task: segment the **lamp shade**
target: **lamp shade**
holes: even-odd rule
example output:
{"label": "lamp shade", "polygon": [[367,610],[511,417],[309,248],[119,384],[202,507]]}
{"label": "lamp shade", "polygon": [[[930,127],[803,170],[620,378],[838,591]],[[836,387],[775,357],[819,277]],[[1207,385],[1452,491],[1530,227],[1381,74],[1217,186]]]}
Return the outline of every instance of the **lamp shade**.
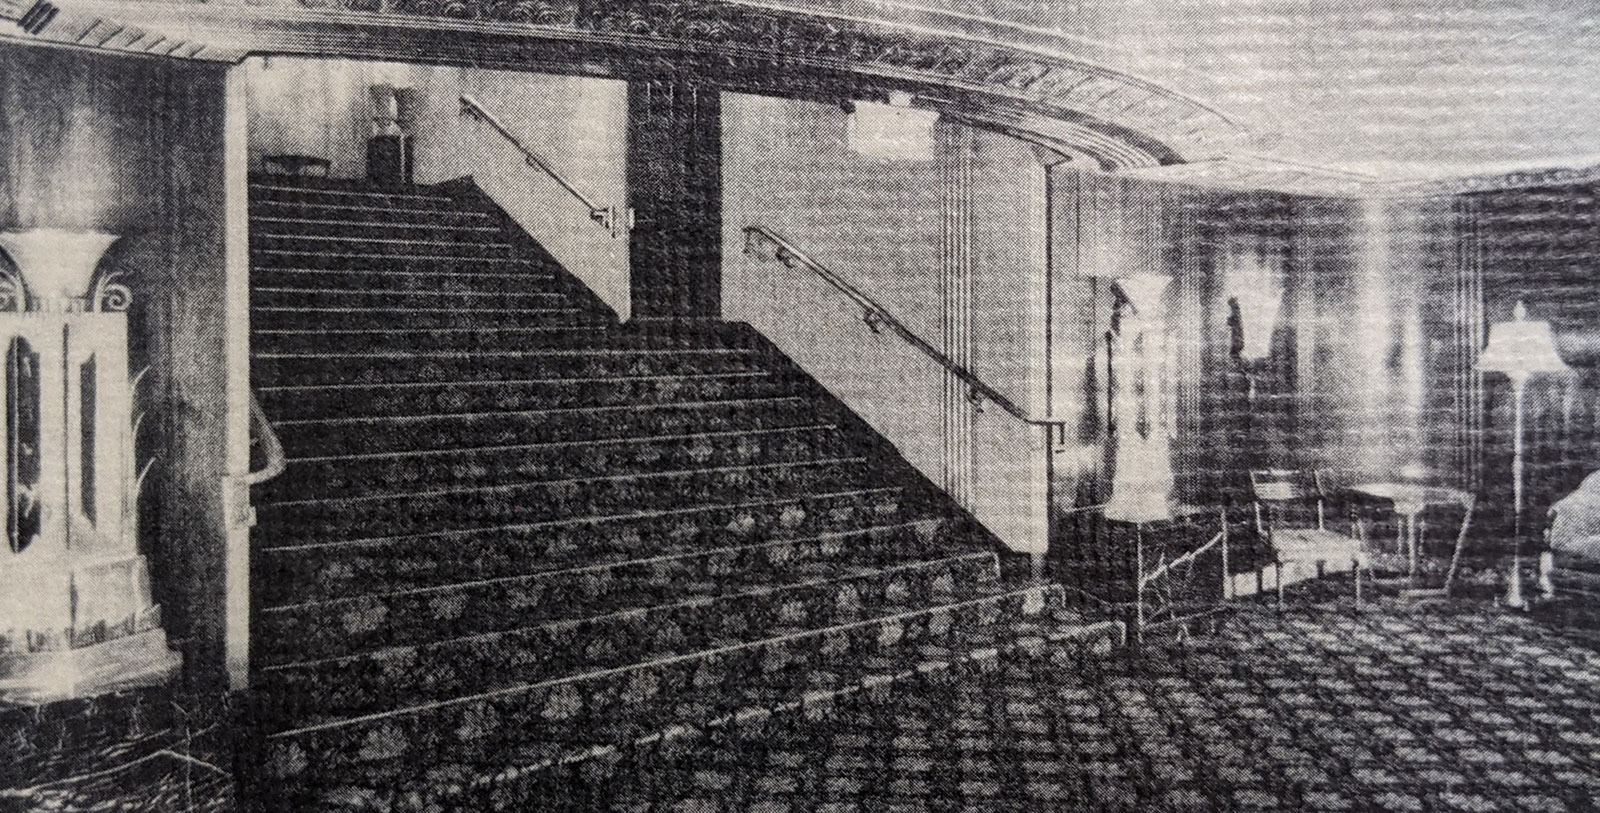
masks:
{"label": "lamp shade", "polygon": [[1516,306],[1513,320],[1491,325],[1488,341],[1479,358],[1476,366],[1478,370],[1487,372],[1518,373],[1543,373],[1564,372],[1570,369],[1557,353],[1548,322],[1527,320],[1525,306],[1519,301]]}

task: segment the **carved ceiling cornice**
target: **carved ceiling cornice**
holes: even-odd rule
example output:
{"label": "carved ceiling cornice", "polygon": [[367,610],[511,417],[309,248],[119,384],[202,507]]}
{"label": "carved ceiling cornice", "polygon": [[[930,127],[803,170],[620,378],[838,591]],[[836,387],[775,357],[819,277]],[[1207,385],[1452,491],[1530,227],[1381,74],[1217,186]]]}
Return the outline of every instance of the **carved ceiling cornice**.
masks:
{"label": "carved ceiling cornice", "polygon": [[1292,163],[1268,157],[1240,154],[1207,161],[1131,170],[1123,173],[1160,181],[1234,191],[1272,191],[1307,197],[1355,199],[1425,199],[1486,192],[1555,187],[1600,183],[1600,164],[1542,167],[1429,179],[1393,179]]}
{"label": "carved ceiling cornice", "polygon": [[[1561,167],[1424,180],[1392,179],[1297,164],[1252,152],[1263,137],[1194,95],[1195,77],[1172,83],[1144,78],[1118,60],[1115,50],[1096,43],[941,11],[879,0],[793,0],[792,4],[745,0],[47,0],[61,10],[37,35],[0,23],[0,38],[181,59],[235,61],[251,54],[288,54],[419,61],[629,79],[668,76],[713,82],[730,90],[826,101],[883,97],[891,91],[911,91],[917,103],[965,122],[1006,132],[1077,159],[1083,167],[1197,186],[1337,198],[1422,197],[1600,181],[1600,166]],[[0,18],[17,19],[39,0],[0,0]]]}
{"label": "carved ceiling cornice", "polygon": [[902,20],[869,18],[850,6],[812,9],[736,0],[218,0],[212,2],[51,0],[64,9],[59,21],[40,36],[67,44],[118,49],[116,40],[103,43],[84,32],[91,17],[178,40],[208,43],[207,58],[224,53],[290,53],[468,63],[485,66],[626,77],[657,69],[707,76],[733,88],[803,96],[820,87],[912,91],[919,106],[977,115],[982,111],[1011,122],[1038,122],[1055,139],[1072,132],[1087,141],[1080,148],[1108,170],[1171,164],[1219,155],[1246,143],[1251,134],[1241,123],[1187,93],[1095,60],[1107,54],[1072,40],[1042,41],[1037,31],[1004,42],[992,21],[968,33],[932,27],[949,23],[923,16]]}

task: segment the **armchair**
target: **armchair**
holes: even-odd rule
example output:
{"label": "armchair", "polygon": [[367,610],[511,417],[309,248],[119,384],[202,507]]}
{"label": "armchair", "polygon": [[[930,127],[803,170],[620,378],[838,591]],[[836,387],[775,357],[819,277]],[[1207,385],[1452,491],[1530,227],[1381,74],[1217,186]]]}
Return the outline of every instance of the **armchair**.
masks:
{"label": "armchair", "polygon": [[1362,598],[1360,569],[1367,566],[1367,556],[1359,525],[1353,524],[1352,533],[1348,535],[1327,529],[1322,478],[1316,471],[1277,469],[1250,471],[1256,531],[1267,542],[1273,556],[1279,604],[1283,602],[1286,568],[1300,576],[1303,568],[1314,568],[1316,577],[1323,575],[1325,566],[1349,563],[1355,586],[1355,597],[1358,605]]}
{"label": "armchair", "polygon": [[1559,593],[1589,604],[1600,603],[1600,472],[1591,472],[1582,482],[1578,488],[1551,506],[1545,532],[1547,548],[1539,557],[1540,586],[1547,596]]}

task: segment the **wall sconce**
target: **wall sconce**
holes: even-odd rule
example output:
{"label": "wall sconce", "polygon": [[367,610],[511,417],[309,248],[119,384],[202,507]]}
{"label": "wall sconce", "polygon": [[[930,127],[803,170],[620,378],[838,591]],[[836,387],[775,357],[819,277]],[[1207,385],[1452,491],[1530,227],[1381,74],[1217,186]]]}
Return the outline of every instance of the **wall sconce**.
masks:
{"label": "wall sconce", "polygon": [[373,106],[373,135],[394,135],[400,132],[399,125],[400,113],[396,87],[389,84],[374,84],[370,86],[369,91]]}
{"label": "wall sconce", "polygon": [[1282,254],[1266,243],[1266,238],[1251,236],[1233,241],[1228,252],[1225,276],[1230,309],[1231,353],[1245,373],[1247,382],[1247,400],[1252,403],[1256,400],[1257,385],[1255,369],[1271,355],[1273,337],[1282,305],[1283,293],[1281,278],[1284,264]]}
{"label": "wall sconce", "polygon": [[96,232],[39,229],[0,233],[0,245],[17,271],[0,275],[0,366],[5,370],[0,385],[0,450],[5,453],[6,499],[0,513],[5,542],[0,544],[0,701],[29,703],[96,695],[117,688],[160,684],[175,675],[181,660],[168,646],[158,605],[153,603],[147,564],[137,540],[139,490],[144,474],[135,472],[136,377],[128,376],[127,313],[132,293],[109,272],[95,279],[96,266],[116,237]]}
{"label": "wall sconce", "polygon": [[1265,360],[1271,353],[1271,344],[1282,302],[1282,257],[1259,238],[1252,237],[1247,240],[1235,240],[1228,250],[1228,263],[1225,272],[1229,301],[1233,310],[1231,324],[1233,331],[1232,351],[1236,359],[1248,365]]}
{"label": "wall sconce", "polygon": [[1239,360],[1246,363],[1256,363],[1264,360],[1271,355],[1271,344],[1282,302],[1282,292],[1275,289],[1258,288],[1237,291],[1229,300],[1233,309],[1233,322],[1235,334],[1234,353]]}

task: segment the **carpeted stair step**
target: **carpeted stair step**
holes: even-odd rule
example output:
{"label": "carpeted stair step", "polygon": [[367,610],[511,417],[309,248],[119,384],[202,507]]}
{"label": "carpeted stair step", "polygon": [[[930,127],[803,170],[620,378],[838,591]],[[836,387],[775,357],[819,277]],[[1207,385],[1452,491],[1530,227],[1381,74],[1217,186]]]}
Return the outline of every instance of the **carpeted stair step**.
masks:
{"label": "carpeted stair step", "polygon": [[443,328],[419,329],[403,319],[386,324],[344,329],[297,328],[293,329],[256,329],[252,331],[253,342],[260,353],[345,353],[349,352],[396,353],[474,352],[483,350],[536,352],[543,349],[646,350],[657,352],[675,350],[724,349],[706,346],[703,338],[688,336],[651,335],[615,329],[604,319],[592,319],[567,325],[547,325],[537,324],[509,327],[474,324],[469,309],[462,312],[465,318],[458,324]]}
{"label": "carpeted stair step", "polygon": [[755,431],[737,430],[693,436],[679,435],[653,441],[641,436],[608,443],[581,442],[519,445],[478,449],[453,449],[432,453],[368,455],[290,461],[286,474],[258,490],[258,504],[297,499],[307,482],[319,483],[319,496],[330,499],[431,489],[497,485],[533,481],[643,474],[654,471],[765,465],[845,457],[854,453],[849,440],[832,424],[813,424],[792,429]]}
{"label": "carpeted stair step", "polygon": [[568,348],[590,344],[608,329],[604,323],[503,326],[468,325],[420,329],[395,326],[332,329],[328,328],[252,329],[252,345],[268,353],[342,352],[519,351],[538,348]]}
{"label": "carpeted stair step", "polygon": [[590,762],[604,766],[628,752],[670,748],[707,730],[758,721],[764,716],[827,708],[843,697],[966,661],[994,659],[1024,617],[1051,612],[1060,599],[1056,590],[1032,588],[1019,591],[950,597],[948,603],[866,620],[846,621],[790,635],[678,655],[609,671],[511,687],[484,695],[270,735],[264,761],[275,791],[272,810],[325,808],[341,799],[365,800],[380,807],[399,804],[415,809],[482,809],[480,803],[527,811],[528,793],[550,785],[552,771]]}
{"label": "carpeted stair step", "polygon": [[351,257],[372,256],[401,259],[422,259],[438,257],[471,258],[482,260],[519,258],[519,254],[503,233],[466,231],[448,234],[385,233],[343,234],[287,234],[268,229],[257,229],[250,236],[250,249],[253,255],[267,257],[281,254],[346,256]]}
{"label": "carpeted stair step", "polygon": [[[359,294],[416,294],[435,295],[458,292],[503,293],[565,293],[557,284],[557,273],[535,262],[521,268],[445,270],[409,269],[389,266],[367,269],[334,269],[301,267],[257,268],[252,271],[253,285],[259,288],[293,291],[297,289],[330,290]],[[382,317],[400,308],[391,302],[375,300],[369,303],[376,317]],[[521,303],[532,307],[538,303]]]}
{"label": "carpeted stair step", "polygon": [[469,311],[480,308],[497,310],[558,307],[569,303],[566,295],[548,288],[548,280],[534,279],[530,274],[529,286],[525,290],[503,291],[485,290],[413,291],[356,290],[339,287],[320,287],[314,284],[284,287],[258,286],[252,290],[252,307],[307,308],[368,308],[384,310],[419,308]]}
{"label": "carpeted stair step", "polygon": [[361,353],[253,353],[252,374],[256,386],[432,382],[503,381],[557,377],[580,378],[607,378],[625,376],[694,375],[767,369],[760,355],[744,348],[626,349],[591,347],[487,355],[459,353],[397,353],[383,354]]}
{"label": "carpeted stair step", "polygon": [[375,271],[389,270],[417,273],[459,273],[463,272],[534,273],[548,271],[544,259],[513,256],[493,256],[477,253],[474,247],[440,247],[437,251],[397,254],[369,249],[331,251],[319,246],[302,246],[297,248],[267,249],[251,249],[251,264],[254,269],[313,269],[347,271]]}
{"label": "carpeted stair step", "polygon": [[589,327],[606,324],[593,314],[568,305],[542,303],[532,307],[496,309],[420,308],[395,308],[389,309],[316,306],[306,307],[256,307],[251,312],[252,330],[266,332],[284,330],[356,330],[374,326],[405,324],[409,329],[427,330],[460,328],[466,326],[482,330],[501,330],[534,327]]}
{"label": "carpeted stair step", "polygon": [[[495,329],[476,326],[469,320],[456,328],[433,331],[415,330],[403,322],[375,326],[349,332],[321,331],[329,340],[323,344],[307,343],[302,339],[314,331],[297,331],[279,335],[257,330],[252,335],[261,354],[371,352],[420,354],[454,352],[468,353],[470,349],[451,347],[452,337],[468,334],[482,334],[473,340],[474,345],[491,342]],[[521,341],[499,349],[507,352],[523,346],[528,354],[547,349],[579,351],[642,351],[646,357],[676,350],[685,351],[732,349],[743,348],[712,345],[702,336],[658,334],[627,330],[596,331],[591,328],[609,327],[606,323],[597,321],[572,327],[572,336],[564,336],[559,329],[550,330],[548,338],[526,337]],[[550,305],[530,303],[542,308]]]}
{"label": "carpeted stair step", "polygon": [[589,378],[551,377],[495,381],[421,382],[374,384],[347,383],[320,385],[262,387],[257,394],[268,417],[278,420],[307,419],[325,416],[364,417],[516,411],[556,408],[614,407],[662,402],[700,402],[734,398],[770,397],[794,394],[798,388],[794,379],[760,370],[694,375],[647,375]]}
{"label": "carpeted stair step", "polygon": [[313,238],[338,237],[423,237],[429,239],[459,239],[465,241],[501,239],[507,235],[499,223],[485,216],[474,217],[472,213],[456,213],[451,217],[418,218],[415,223],[394,219],[384,210],[378,210],[370,217],[361,212],[346,213],[306,211],[290,212],[275,209],[271,211],[252,211],[250,218],[252,236],[280,235]]}
{"label": "carpeted stair step", "polygon": [[665,555],[639,550],[643,558],[406,590],[340,596],[262,609],[253,653],[259,664],[273,665],[361,652],[389,646],[422,644],[441,639],[650,606],[828,575],[847,575],[918,560],[928,555],[930,532],[923,523],[900,523],[797,539],[785,539]]}
{"label": "carpeted stair step", "polygon": [[260,524],[290,538],[334,540],[354,536],[412,535],[468,528],[581,518],[593,513],[603,514],[623,507],[643,511],[757,496],[767,499],[793,498],[813,490],[838,490],[867,485],[872,477],[864,456],[752,466],[664,471],[643,474],[499,484],[494,486],[431,490],[329,500],[309,495],[299,501],[262,504],[256,508]]}
{"label": "carpeted stair step", "polygon": [[260,670],[257,690],[276,699],[272,712],[284,728],[318,724],[576,675],[594,675],[673,655],[729,647],[803,632],[822,625],[855,622],[909,611],[993,586],[999,578],[994,554],[980,553],[926,561],[913,561],[853,574],[826,574],[803,581],[757,585],[721,595],[691,597],[660,606],[638,605],[615,612],[504,631],[458,636],[414,646],[398,646],[339,658],[300,661]]}
{"label": "carpeted stair step", "polygon": [[[1060,610],[1003,621],[1008,627],[979,630],[949,648],[952,657],[931,659],[886,681],[873,676],[828,695],[816,694],[771,713],[753,710],[721,718],[697,736],[685,736],[649,749],[633,748],[498,782],[476,779],[473,792],[448,799],[473,810],[697,810],[727,799],[804,799],[808,808],[881,804],[886,809],[943,809],[934,800],[946,801],[950,810],[1013,810],[1021,798],[1055,799],[1059,810],[1071,797],[1064,794],[1006,795],[1000,787],[1026,785],[1045,790],[1058,773],[1054,751],[1037,753],[1038,762],[1018,766],[1003,757],[1005,738],[1036,733],[1039,717],[1017,712],[1042,705],[1040,698],[992,691],[996,682],[1021,687],[1038,684],[1049,672],[1085,672],[1106,659],[1121,641],[1121,626],[1114,622],[1086,622]],[[931,755],[960,752],[962,771],[939,772]],[[733,796],[726,791],[750,781],[765,783],[747,795]]]}
{"label": "carpeted stair step", "polygon": [[601,441],[636,436],[693,435],[736,426],[750,431],[809,425],[830,417],[815,414],[816,405],[804,397],[775,395],[655,404],[577,407],[432,415],[290,419],[272,421],[290,458],[527,444],[536,439],[543,442]]}
{"label": "carpeted stair step", "polygon": [[[264,607],[525,575],[532,572],[578,571],[654,556],[671,556],[749,545],[764,541],[801,540],[839,533],[869,532],[909,520],[900,487],[882,485],[874,488],[823,490],[791,498],[746,497],[722,502],[644,511],[624,507],[578,519],[536,523],[519,523],[424,535],[353,538],[305,542],[263,526],[252,570],[260,577],[259,591]],[[925,521],[915,525],[923,542],[940,526]]]}
{"label": "carpeted stair step", "polygon": [[489,229],[503,232],[503,227],[491,213],[479,210],[458,208],[445,210],[397,204],[371,204],[352,198],[313,201],[271,200],[252,197],[250,204],[250,216],[253,229],[261,221],[271,222],[271,229],[298,228],[305,224],[327,224],[332,227],[391,227],[397,229],[428,229],[443,230],[457,228],[478,231]]}
{"label": "carpeted stair step", "polygon": [[273,203],[296,205],[317,204],[370,209],[401,208],[435,212],[460,211],[461,202],[446,193],[424,187],[384,188],[361,182],[336,179],[315,179],[302,177],[293,179],[252,179],[248,187],[252,204]]}

